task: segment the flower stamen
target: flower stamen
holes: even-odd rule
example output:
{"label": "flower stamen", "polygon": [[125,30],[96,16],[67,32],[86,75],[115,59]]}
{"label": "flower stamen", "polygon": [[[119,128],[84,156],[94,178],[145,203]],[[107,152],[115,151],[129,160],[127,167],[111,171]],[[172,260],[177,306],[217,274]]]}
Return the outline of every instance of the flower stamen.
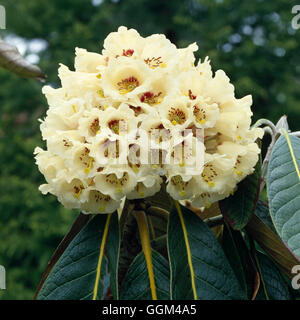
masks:
{"label": "flower stamen", "polygon": [[108,123],[108,127],[116,134],[119,134],[120,130],[119,129],[119,124],[120,120],[112,120]]}
{"label": "flower stamen", "polygon": [[191,90],[189,88],[188,93],[188,95],[191,100],[194,100],[198,97],[195,95],[193,95]]}
{"label": "flower stamen", "polygon": [[145,63],[151,68],[154,69],[158,67],[165,68],[166,66],[166,64],[161,61],[161,57],[156,57],[158,58],[153,57],[151,58],[144,59]]}
{"label": "flower stamen", "polygon": [[216,171],[213,167],[212,164],[207,164],[206,163],[205,168],[206,173],[205,174],[203,171],[201,175],[203,179],[210,187],[214,187],[215,185],[213,179],[217,177],[217,175],[218,175]]}
{"label": "flower stamen", "polygon": [[83,171],[87,174],[88,174],[91,169],[92,165],[94,161],[94,160],[91,156],[88,167]]}
{"label": "flower stamen", "polygon": [[123,51],[122,55],[126,57],[131,57],[133,55],[134,51],[133,49],[126,49],[128,50],[123,49]]}
{"label": "flower stamen", "polygon": [[162,99],[160,96],[163,93],[161,92],[157,93],[159,94],[153,94],[155,93],[149,91],[144,93],[143,93],[141,97],[140,96],[140,101],[144,103],[146,103],[150,105],[155,105],[161,103]]}
{"label": "flower stamen", "polygon": [[180,196],[185,196],[186,194],[185,188],[184,188],[187,183],[183,182],[182,178],[180,178],[182,177],[178,175],[173,177],[172,176],[171,181],[173,185],[178,185],[178,186],[180,190]]}
{"label": "flower stamen", "polygon": [[197,122],[201,124],[205,124],[206,122],[206,113],[204,109],[199,107],[196,105],[195,105],[193,110],[193,114]]}
{"label": "flower stamen", "polygon": [[185,112],[178,108],[176,108],[172,107],[169,111],[169,119],[173,125],[182,124],[186,121],[186,116]]}
{"label": "flower stamen", "polygon": [[80,197],[81,193],[84,188],[85,187],[81,184],[80,186],[74,186],[74,193],[75,191],[74,197],[78,199]]}
{"label": "flower stamen", "polygon": [[131,77],[124,79],[117,83],[120,94],[122,94],[122,95],[132,91],[137,87],[139,86],[139,82],[135,77],[131,76]]}
{"label": "flower stamen", "polygon": [[206,208],[210,208],[211,207],[211,203],[207,201],[206,196],[206,194],[202,194],[200,195],[204,203]]}
{"label": "flower stamen", "polygon": [[103,89],[99,89],[97,92],[100,96],[100,97],[104,98],[104,93]]}
{"label": "flower stamen", "polygon": [[100,132],[99,119],[97,118],[95,118],[90,125],[90,130],[93,135],[95,135],[99,133]]}

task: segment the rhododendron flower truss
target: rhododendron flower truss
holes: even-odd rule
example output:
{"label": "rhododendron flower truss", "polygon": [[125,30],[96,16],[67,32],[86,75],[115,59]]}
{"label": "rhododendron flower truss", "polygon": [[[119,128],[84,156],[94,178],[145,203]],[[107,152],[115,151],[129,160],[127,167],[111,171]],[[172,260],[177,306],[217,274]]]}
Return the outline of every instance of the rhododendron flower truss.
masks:
{"label": "rhododendron flower truss", "polygon": [[[47,181],[40,186],[40,192],[53,194],[66,208],[77,209],[80,214],[49,263],[37,292],[38,299],[189,299],[253,299],[277,295],[281,299],[289,299],[286,281],[277,268],[277,264],[289,278],[293,266],[299,265],[300,187],[300,151],[299,132],[290,133],[285,116],[275,125],[267,119],[261,119],[251,126],[252,96],[236,97],[233,85],[223,70],[212,71],[208,57],[196,62],[195,53],[198,49],[195,43],[179,49],[163,35],[157,34],[142,38],[136,30],[121,27],[108,35],[101,53],[92,53],[76,47],[75,71],[61,65],[58,72],[62,87],[55,89],[47,85],[43,88],[49,107],[40,127],[47,148],[37,147],[34,152],[37,166]],[[262,139],[264,132],[271,134],[271,141],[263,158],[260,153],[267,139]],[[263,188],[267,185],[268,199]],[[276,261],[276,267],[268,256]]]}
{"label": "rhododendron flower truss", "polygon": [[162,182],[171,197],[178,200],[188,200],[199,206],[209,206],[214,202],[226,197],[235,190],[237,183],[253,172],[260,150],[254,142],[264,134],[261,128],[250,129],[252,96],[239,99],[235,97],[234,88],[226,74],[220,69],[213,75],[208,57],[195,63],[194,53],[198,48],[195,43],[180,50],[163,35],[141,36],[136,30],[120,27],[117,32],[110,33],[105,40],[102,53],[92,53],[76,47],[75,68],[73,72],[63,65],[58,69],[62,87],[54,89],[49,86],[42,88],[49,105],[46,118],[42,120],[41,129],[42,135],[47,144],[47,151],[37,148],[35,152],[37,165],[45,177],[47,184],[40,187],[41,192],[54,194],[62,204],[69,208],[78,208],[87,213],[108,213],[117,209],[124,198],[139,199],[151,196],[160,191]]}

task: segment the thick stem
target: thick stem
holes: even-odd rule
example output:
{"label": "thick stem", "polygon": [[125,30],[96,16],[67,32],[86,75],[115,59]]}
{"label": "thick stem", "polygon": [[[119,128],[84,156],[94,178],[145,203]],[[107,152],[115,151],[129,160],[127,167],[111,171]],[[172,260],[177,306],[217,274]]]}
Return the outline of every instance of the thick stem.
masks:
{"label": "thick stem", "polygon": [[273,134],[276,134],[276,127],[273,122],[267,119],[260,119],[251,127],[254,128],[260,127],[262,126],[266,126],[270,127],[271,131],[272,129]]}
{"label": "thick stem", "polygon": [[148,208],[147,212],[149,212],[149,214],[165,220],[168,221],[169,216],[169,212],[166,210],[162,208],[154,206],[152,206]]}
{"label": "thick stem", "polygon": [[271,137],[273,134],[273,132],[271,128],[267,126],[263,128],[264,132],[269,134]]}

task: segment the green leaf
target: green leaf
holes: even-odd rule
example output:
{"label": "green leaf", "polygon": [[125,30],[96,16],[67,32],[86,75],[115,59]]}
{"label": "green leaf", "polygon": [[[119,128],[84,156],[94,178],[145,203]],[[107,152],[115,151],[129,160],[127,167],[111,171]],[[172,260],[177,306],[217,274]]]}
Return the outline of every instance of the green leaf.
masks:
{"label": "green leaf", "polygon": [[114,300],[119,300],[118,279],[118,268],[120,252],[120,233],[118,221],[118,214],[116,213],[112,215],[110,229],[109,227],[106,245],[106,250],[105,254],[107,258],[108,262],[108,268],[110,275],[110,286]]}
{"label": "green leaf", "polygon": [[[43,300],[78,300],[85,299],[90,300],[94,298],[103,299],[108,292],[109,286],[115,298],[118,299],[117,284],[117,269],[119,253],[119,234],[118,215],[115,213],[110,215],[100,214],[96,216],[83,228],[69,245],[53,268],[50,273],[39,293],[38,299]],[[101,250],[106,248],[106,254]]]}
{"label": "green leaf", "polygon": [[39,292],[50,273],[52,269],[71,242],[80,231],[86,224],[89,220],[91,216],[92,215],[88,215],[81,213],[80,213],[72,225],[70,229],[67,234],[66,234],[53,254],[49,262],[48,263],[47,267],[42,276],[42,277],[35,294],[35,299],[36,299],[39,293]]}
{"label": "green leaf", "polygon": [[268,169],[267,182],[267,188],[270,201],[270,211],[273,222],[279,235],[296,256],[300,257],[300,174],[299,170],[300,166],[300,139],[294,136],[291,136],[284,132],[277,141],[272,152]]}
{"label": "green leaf", "polygon": [[162,208],[160,213],[157,208],[158,207],[150,207],[147,211],[147,217],[149,222],[149,226],[151,238],[151,242],[152,248],[159,252],[160,253],[168,260],[167,243],[167,236],[166,238],[167,230],[168,218],[169,212],[164,213]]}
{"label": "green leaf", "polygon": [[262,285],[260,288],[258,295],[257,300],[291,300],[291,295],[288,289],[288,286],[280,272],[271,259],[266,256],[266,255],[261,253],[257,251],[256,253],[257,257],[257,262],[261,271],[261,275]]}
{"label": "green leaf", "polygon": [[261,169],[261,163],[262,162],[258,161],[254,173],[250,175],[238,184],[237,189],[233,196],[231,196],[219,202],[220,209],[224,217],[233,229],[239,230],[245,227],[251,218],[254,212],[258,199],[260,183]]}
{"label": "green leaf", "polygon": [[299,264],[300,262],[291,252],[277,235],[268,227],[263,222],[257,215],[253,215],[253,216],[247,225],[246,230],[251,236],[260,246],[278,265],[285,274],[289,277],[294,277],[291,273],[293,266]]}
{"label": "green leaf", "polygon": [[245,248],[241,242],[243,239],[237,235],[238,231],[231,230],[229,226],[225,223],[224,227],[222,239],[222,246],[225,254],[238,280],[243,291],[247,296],[247,281],[242,259],[241,255],[240,255]]}
{"label": "green leaf", "polygon": [[249,299],[254,300],[256,296],[260,286],[260,278],[259,273],[256,266],[255,259],[252,255],[250,250],[249,250],[245,240],[240,231],[234,230],[230,228],[226,223],[224,226],[222,241],[222,246],[226,256],[232,268],[235,273],[238,280],[245,293]]}
{"label": "green leaf", "polygon": [[154,238],[160,237],[166,234],[167,230],[167,219],[163,219],[163,217],[154,216],[149,214],[147,215],[150,228],[151,239],[156,239]]}
{"label": "green leaf", "polygon": [[[118,271],[118,275],[119,283],[123,283],[124,279],[126,275],[130,265],[133,261],[135,257],[139,254],[142,249],[139,236],[139,232],[137,222],[133,214],[129,213],[126,220],[124,221],[121,241],[120,253]],[[121,224],[122,216],[127,212],[123,212],[121,218],[120,222]]]}
{"label": "green leaf", "polygon": [[35,65],[32,65],[25,60],[20,54],[17,48],[7,43],[0,39],[0,66],[22,77],[28,78],[32,78],[45,79],[45,74],[41,71],[39,67]]}
{"label": "green leaf", "polygon": [[257,215],[263,223],[275,233],[276,233],[270,214],[269,210],[268,205],[263,202],[260,200],[259,200],[256,207],[255,211],[255,215]]}
{"label": "green leaf", "polygon": [[[147,267],[144,253],[142,251],[133,261],[129,268],[128,272],[126,276],[121,290],[120,297],[123,300],[151,300],[152,298],[150,287]],[[154,250],[152,250],[152,261],[156,286],[157,299],[162,300],[170,300],[170,295],[169,291],[170,289],[170,276],[169,267],[168,263],[163,256]]]}
{"label": "green leaf", "polygon": [[187,300],[194,299],[213,300],[246,299],[245,295],[240,287],[239,283],[220,245],[214,235],[203,221],[194,213],[185,207],[181,206],[176,202],[170,214],[168,230],[168,245],[171,274],[171,298],[177,300]]}

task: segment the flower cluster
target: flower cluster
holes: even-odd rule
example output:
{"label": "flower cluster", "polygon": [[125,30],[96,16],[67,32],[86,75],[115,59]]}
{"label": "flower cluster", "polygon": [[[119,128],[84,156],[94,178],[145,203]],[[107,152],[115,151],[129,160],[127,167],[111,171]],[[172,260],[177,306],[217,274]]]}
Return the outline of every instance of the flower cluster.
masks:
{"label": "flower cluster", "polygon": [[41,123],[42,138],[47,141],[47,150],[35,148],[36,162],[47,183],[40,186],[40,190],[45,194],[49,192],[57,196],[59,201],[68,208],[79,208],[86,213],[108,213],[117,209],[124,198],[133,199],[148,197],[159,191],[162,183],[166,182],[166,190],[175,200],[189,199],[194,206],[202,207],[224,198],[234,191],[237,183],[253,172],[260,150],[254,141],[264,133],[261,129],[250,129],[252,96],[236,99],[233,86],[223,70],[219,70],[213,75],[208,58],[196,65],[194,53],[198,48],[195,43],[183,49],[179,49],[164,36],[156,34],[143,38],[134,30],[121,27],[105,39],[102,54],[92,53],[76,47],[75,72],[61,64],[59,71],[62,87],[55,89],[49,86],[42,88],[49,105],[46,118]]}

